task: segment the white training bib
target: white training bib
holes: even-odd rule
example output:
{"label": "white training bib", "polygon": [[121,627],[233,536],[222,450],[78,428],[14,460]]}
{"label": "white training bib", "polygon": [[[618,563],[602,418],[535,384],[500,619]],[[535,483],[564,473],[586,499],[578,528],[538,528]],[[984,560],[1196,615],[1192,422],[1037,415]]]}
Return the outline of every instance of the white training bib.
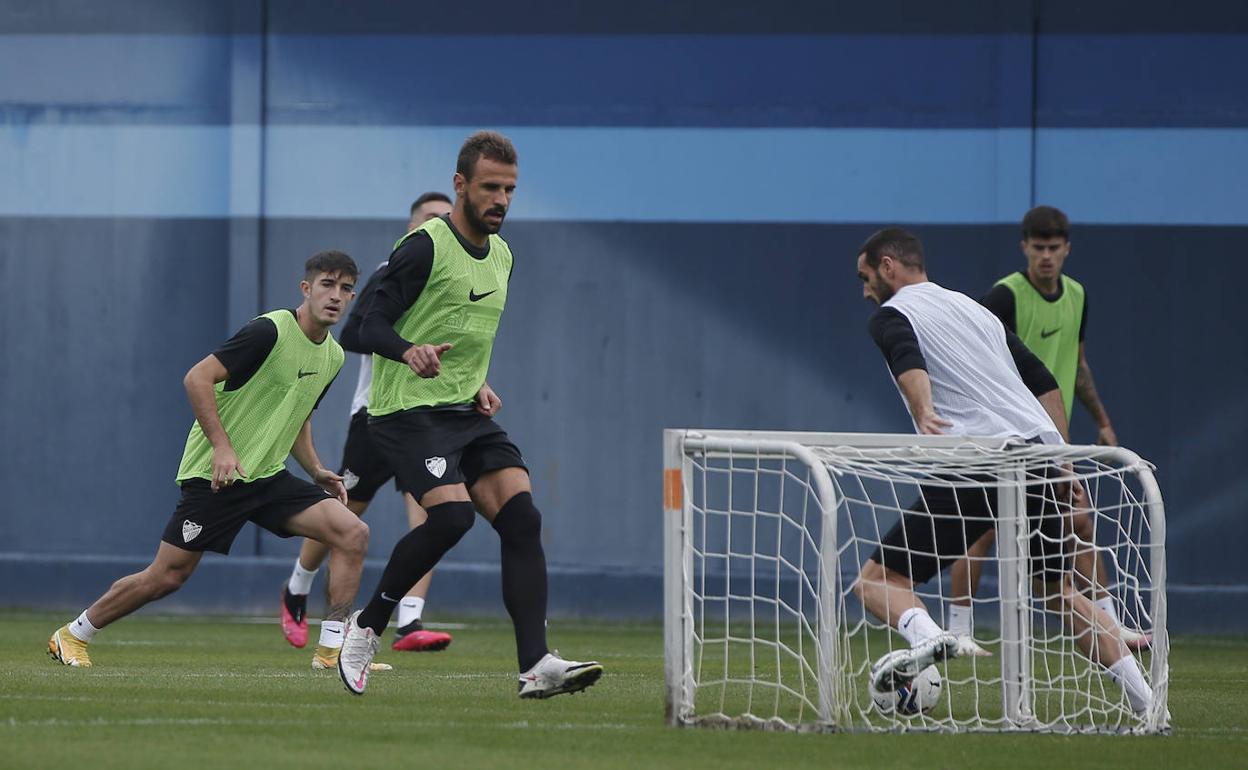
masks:
{"label": "white training bib", "polygon": [[1064,443],[1054,423],[1023,382],[1007,345],[1004,328],[999,319],[973,299],[930,282],[904,286],[882,306],[894,308],[907,318],[913,328],[926,363],[936,415],[953,424],[946,432],[950,435],[1037,438],[1048,444]]}
{"label": "white training bib", "polygon": [[352,354],[360,359],[359,375],[350,410],[352,417],[361,410],[368,408],[369,396],[369,391],[371,384],[371,376],[373,364],[371,355]]}

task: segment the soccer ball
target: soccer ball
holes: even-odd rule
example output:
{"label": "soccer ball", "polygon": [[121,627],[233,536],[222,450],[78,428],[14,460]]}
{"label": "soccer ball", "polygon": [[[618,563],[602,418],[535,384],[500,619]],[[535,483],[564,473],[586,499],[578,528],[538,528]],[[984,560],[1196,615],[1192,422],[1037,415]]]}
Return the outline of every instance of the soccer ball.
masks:
{"label": "soccer ball", "polygon": [[909,683],[889,692],[879,691],[873,685],[869,685],[869,691],[875,706],[882,714],[889,716],[895,715],[912,716],[928,712],[938,704],[942,693],[942,680],[936,665],[931,665],[924,669]]}

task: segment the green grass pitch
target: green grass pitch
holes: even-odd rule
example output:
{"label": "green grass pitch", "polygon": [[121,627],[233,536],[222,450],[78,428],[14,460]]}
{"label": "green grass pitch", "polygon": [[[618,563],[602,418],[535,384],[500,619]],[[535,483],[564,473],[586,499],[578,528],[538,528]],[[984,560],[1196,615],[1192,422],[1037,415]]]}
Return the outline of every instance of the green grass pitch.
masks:
{"label": "green grass pitch", "polygon": [[92,644],[93,669],[69,669],[53,663],[44,652],[49,634],[69,617],[12,612],[0,614],[0,766],[7,768],[341,768],[345,767],[522,768],[988,768],[1243,767],[1248,745],[1248,638],[1176,638],[1172,644],[1170,704],[1175,729],[1170,737],[1014,735],[910,735],[802,734],[667,728],[663,718],[663,650],[660,624],[551,621],[551,641],[573,658],[599,658],[608,670],[601,682],[585,693],[533,702],[515,698],[513,632],[503,619],[466,619],[449,650],[441,653],[393,653],[385,646],[378,659],[395,665],[395,671],[374,674],[364,697],[349,696],[334,673],[310,671],[311,648],[297,651],[285,644],[275,622],[263,624],[213,617],[193,619],[142,614],[111,626]]}

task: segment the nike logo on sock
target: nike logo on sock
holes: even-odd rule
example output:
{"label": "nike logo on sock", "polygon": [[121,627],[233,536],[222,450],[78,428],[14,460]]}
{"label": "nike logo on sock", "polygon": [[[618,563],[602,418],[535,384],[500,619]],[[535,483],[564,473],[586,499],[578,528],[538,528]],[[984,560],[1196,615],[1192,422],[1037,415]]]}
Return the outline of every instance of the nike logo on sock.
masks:
{"label": "nike logo on sock", "polygon": [[383,600],[394,603],[397,603],[401,600],[392,598],[387,596],[384,591],[379,595]]}

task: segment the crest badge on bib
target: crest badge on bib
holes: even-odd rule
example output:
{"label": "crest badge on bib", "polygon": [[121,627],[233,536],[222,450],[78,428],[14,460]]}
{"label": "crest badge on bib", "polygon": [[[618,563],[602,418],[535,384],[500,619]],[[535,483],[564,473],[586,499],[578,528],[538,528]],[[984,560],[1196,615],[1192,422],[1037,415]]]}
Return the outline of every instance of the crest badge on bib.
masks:
{"label": "crest badge on bib", "polygon": [[444,457],[436,456],[425,459],[425,464],[428,471],[437,478],[441,478],[445,472],[446,468],[446,461]]}
{"label": "crest badge on bib", "polygon": [[196,538],[201,532],[203,528],[202,525],[197,524],[189,520],[184,520],[182,527],[182,534],[184,541],[188,543]]}

